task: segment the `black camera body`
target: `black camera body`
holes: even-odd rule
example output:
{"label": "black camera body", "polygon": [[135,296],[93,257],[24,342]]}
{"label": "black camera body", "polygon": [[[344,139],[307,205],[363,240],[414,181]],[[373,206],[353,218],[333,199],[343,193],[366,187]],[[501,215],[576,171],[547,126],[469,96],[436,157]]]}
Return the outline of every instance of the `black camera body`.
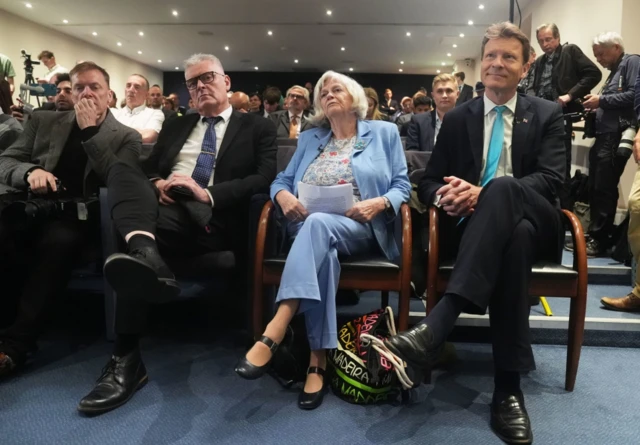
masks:
{"label": "black camera body", "polygon": [[42,62],[31,60],[31,55],[26,53],[26,52],[23,48],[21,51],[21,57],[25,59],[24,61],[24,65],[25,71],[29,74],[33,72],[33,65],[38,65]]}

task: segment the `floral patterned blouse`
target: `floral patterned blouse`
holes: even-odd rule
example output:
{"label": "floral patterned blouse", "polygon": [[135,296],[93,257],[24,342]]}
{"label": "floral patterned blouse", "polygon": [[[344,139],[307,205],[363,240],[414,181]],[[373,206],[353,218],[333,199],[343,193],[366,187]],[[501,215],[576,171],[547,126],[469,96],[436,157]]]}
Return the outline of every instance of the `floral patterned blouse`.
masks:
{"label": "floral patterned blouse", "polygon": [[351,183],[353,187],[354,201],[356,202],[360,201],[360,193],[353,174],[351,162],[351,158],[356,140],[356,136],[349,139],[339,140],[332,137],[330,141],[316,159],[310,164],[302,178],[302,182],[310,185],[323,186],[330,186],[342,184]]}

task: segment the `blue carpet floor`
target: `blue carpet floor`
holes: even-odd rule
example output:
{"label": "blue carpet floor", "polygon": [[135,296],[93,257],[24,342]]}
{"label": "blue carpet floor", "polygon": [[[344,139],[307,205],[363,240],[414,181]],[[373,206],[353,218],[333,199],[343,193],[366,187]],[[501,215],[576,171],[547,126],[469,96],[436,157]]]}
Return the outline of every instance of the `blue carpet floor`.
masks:
{"label": "blue carpet floor", "polygon": [[[329,393],[319,410],[304,413],[295,406],[297,392],[283,389],[269,377],[247,383],[233,373],[233,367],[243,348],[226,339],[197,343],[194,339],[179,341],[155,337],[143,341],[143,353],[151,381],[126,406],[99,417],[85,418],[75,411],[76,403],[92,386],[107,358],[112,345],[101,341],[73,350],[63,341],[44,343],[37,360],[24,374],[0,384],[0,428],[2,444],[150,444],[436,444],[500,444],[488,427],[492,379],[490,346],[475,344],[456,344],[460,361],[451,370],[435,373],[433,386],[423,386],[415,391],[411,405],[353,406]],[[538,369],[522,379],[537,444],[637,444],[640,436],[638,384],[640,380],[640,350],[584,347],[575,392],[569,393],[563,390],[566,348],[561,346],[534,346]]]}

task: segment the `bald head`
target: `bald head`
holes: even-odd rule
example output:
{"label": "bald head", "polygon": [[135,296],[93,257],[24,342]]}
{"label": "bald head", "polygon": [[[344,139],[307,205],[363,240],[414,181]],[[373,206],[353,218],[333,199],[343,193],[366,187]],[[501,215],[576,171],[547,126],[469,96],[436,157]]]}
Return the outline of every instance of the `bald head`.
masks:
{"label": "bald head", "polygon": [[234,92],[230,97],[229,101],[235,111],[248,112],[250,107],[250,103],[249,96],[242,92]]}

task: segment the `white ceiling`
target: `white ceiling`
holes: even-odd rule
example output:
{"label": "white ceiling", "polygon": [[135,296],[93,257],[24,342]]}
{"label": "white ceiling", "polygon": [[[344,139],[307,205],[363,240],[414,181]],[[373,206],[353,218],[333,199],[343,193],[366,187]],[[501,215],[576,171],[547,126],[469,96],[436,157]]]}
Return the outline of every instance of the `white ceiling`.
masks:
{"label": "white ceiling", "polygon": [[[193,52],[209,52],[217,55],[222,61],[226,71],[253,71],[256,65],[262,71],[323,71],[327,69],[346,71],[351,67],[357,72],[396,73],[401,67],[404,73],[419,74],[434,74],[437,69],[450,70],[455,60],[479,57],[482,34],[489,24],[508,19],[509,0],[107,0],[31,0],[32,8],[24,7],[27,1],[0,0],[0,8],[27,19],[99,46],[164,71],[171,71]],[[523,9],[531,0],[520,0]],[[328,9],[332,10],[332,16],[325,14]],[[177,17],[172,15],[173,10],[179,11]],[[478,7],[481,2],[485,7],[482,11]],[[466,23],[473,19],[473,27]]]}

